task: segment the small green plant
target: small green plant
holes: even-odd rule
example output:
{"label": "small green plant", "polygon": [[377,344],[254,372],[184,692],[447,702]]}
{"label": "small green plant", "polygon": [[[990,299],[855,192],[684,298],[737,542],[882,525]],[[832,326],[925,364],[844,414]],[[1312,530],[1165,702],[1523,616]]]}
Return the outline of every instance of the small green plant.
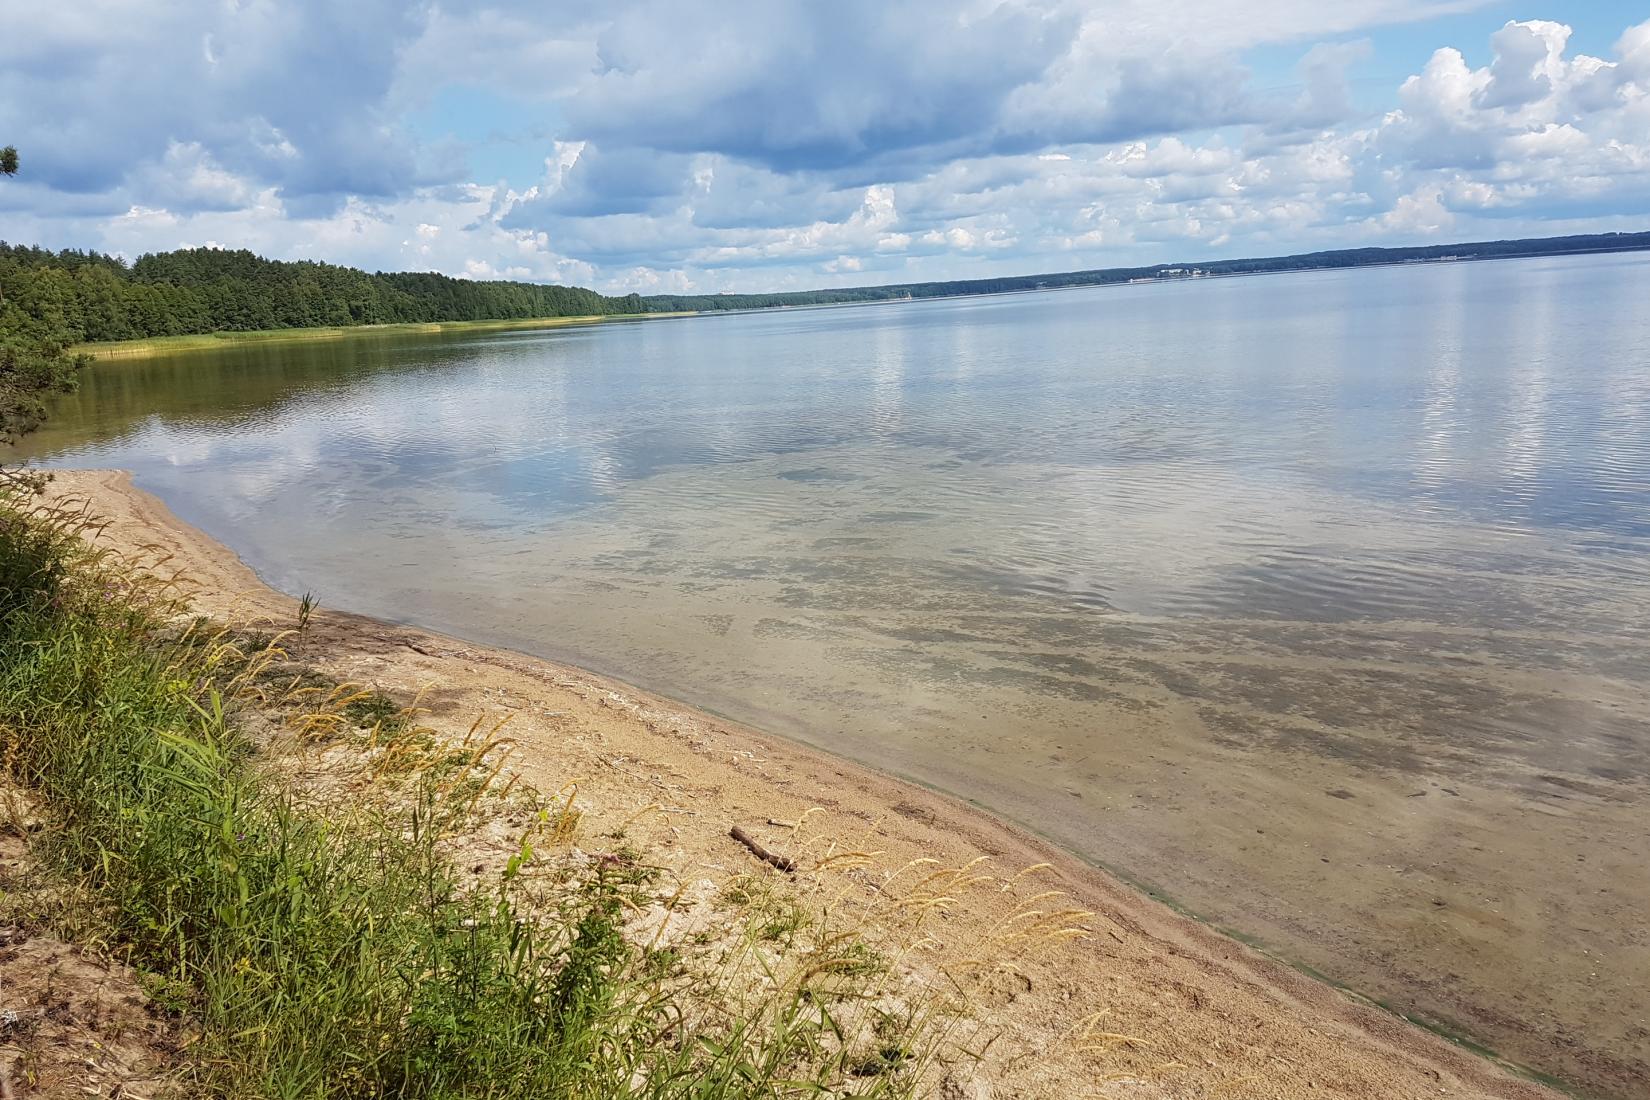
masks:
{"label": "small green plant", "polygon": [[318,605],[312,593],[306,592],[300,599],[297,614],[297,630],[301,636],[307,629],[313,612]]}
{"label": "small green plant", "polygon": [[357,694],[343,705],[343,714],[357,726],[364,729],[376,728],[388,732],[398,730],[407,724],[407,716],[404,708],[387,695],[377,691],[365,691]]}

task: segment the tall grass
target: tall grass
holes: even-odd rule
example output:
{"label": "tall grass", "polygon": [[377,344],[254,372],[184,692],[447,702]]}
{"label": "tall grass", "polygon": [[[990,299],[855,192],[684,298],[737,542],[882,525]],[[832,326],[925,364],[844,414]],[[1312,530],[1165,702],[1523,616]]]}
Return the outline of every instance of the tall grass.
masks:
{"label": "tall grass", "polygon": [[[36,853],[99,906],[95,919],[108,945],[142,971],[154,998],[194,1020],[201,1037],[188,1050],[182,1081],[190,1090],[231,1097],[672,1097],[909,1096],[918,1092],[953,1013],[942,1001],[902,991],[887,958],[855,935],[802,912],[776,919],[760,888],[723,902],[731,916],[670,936],[684,892],[661,887],[640,854],[621,849],[574,865],[536,860],[530,836],[499,874],[476,884],[456,874],[445,853],[498,774],[480,751],[459,759],[474,781],[414,769],[396,795],[316,810],[243,730],[268,706],[273,642],[256,654],[192,626],[163,586],[114,558],[89,552],[77,534],[87,520],[0,492],[0,759],[14,780],[35,789],[52,818]],[[577,828],[571,794],[539,815],[549,833]]]}

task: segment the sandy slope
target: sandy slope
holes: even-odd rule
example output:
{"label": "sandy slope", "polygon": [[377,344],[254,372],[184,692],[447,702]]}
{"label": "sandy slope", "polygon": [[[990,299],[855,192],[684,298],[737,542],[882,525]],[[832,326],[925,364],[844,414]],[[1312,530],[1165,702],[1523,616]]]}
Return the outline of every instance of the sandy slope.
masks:
{"label": "sandy slope", "polygon": [[[1006,874],[1047,861],[1048,879],[1094,915],[1090,938],[1063,943],[997,991],[983,1010],[1004,1035],[988,1052],[981,1078],[964,1090],[994,1097],[1358,1097],[1373,1100],[1430,1097],[1552,1098],[1556,1095],[1381,1010],[1257,953],[1017,829],[958,801],[576,669],[355,615],[317,611],[300,655],[333,675],[375,686],[405,700],[421,690],[434,727],[462,732],[479,718],[511,718],[505,732],[517,739],[516,765],[528,781],[551,792],[575,781],[592,836],[625,822],[630,835],[684,875],[754,868],[750,855],[727,835],[737,823],[778,849],[796,840],[769,820],[793,821],[816,806],[808,826],[878,849],[888,867],[925,855],[957,866],[982,853]],[[232,552],[184,524],[119,471],[60,472],[53,493],[85,499],[110,522],[100,538],[120,550],[155,549],[182,571],[198,608],[214,615],[291,625],[296,601],[267,588]],[[947,924],[948,937],[959,944],[1005,914],[1009,902],[985,891]],[[1085,1052],[1069,1036],[1076,1022],[1103,1010],[1105,1030],[1145,1038],[1150,1046],[1111,1044]]]}

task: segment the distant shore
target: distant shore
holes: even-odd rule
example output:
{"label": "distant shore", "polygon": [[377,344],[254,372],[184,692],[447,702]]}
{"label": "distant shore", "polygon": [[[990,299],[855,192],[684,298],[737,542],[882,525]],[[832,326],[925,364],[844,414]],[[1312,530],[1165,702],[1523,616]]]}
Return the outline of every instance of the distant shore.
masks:
{"label": "distant shore", "polygon": [[[1351,270],[1558,257],[1623,254],[1650,251],[1650,239],[1626,242],[1540,249],[1405,256],[1407,249],[1373,249],[1377,257],[1344,264],[1296,264],[1259,268],[1231,266],[1256,261],[1214,262],[1204,268],[1190,264],[1131,269],[1122,278],[1109,271],[1011,277],[992,290],[980,286],[993,280],[961,281],[954,290],[820,301],[776,301],[769,304],[630,313],[466,321],[419,322],[240,331],[222,330],[210,333],[83,343],[70,350],[98,361],[143,359],[245,343],[303,342],[346,338],[351,336],[532,330],[660,319],[845,308],[1152,285],[1167,285],[1262,276],[1343,272]],[[1470,250],[1478,245],[1443,246]],[[704,296],[707,303],[715,302],[718,296]],[[733,299],[753,297],[734,293]]]}
{"label": "distant shore", "polygon": [[[313,619],[304,654],[333,674],[408,698],[421,694],[432,723],[461,732],[476,721],[508,717],[525,779],[550,791],[572,780],[590,809],[593,836],[612,824],[689,873],[694,867],[739,869],[750,856],[727,838],[730,826],[747,826],[772,844],[784,844],[783,824],[804,817],[894,867],[927,857],[960,866],[984,853],[999,870],[1045,865],[1046,884],[1091,914],[1091,938],[1061,944],[977,1010],[1004,1035],[983,1063],[1000,1094],[1022,1096],[1111,1095],[1094,1091],[1104,1081],[1128,1081],[1130,1097],[1213,1096],[1293,1098],[1332,1094],[1364,1100],[1428,1096],[1553,1100],[1557,1093],[1176,912],[1088,864],[973,806],[838,758],[761,733],[581,670],[412,628],[323,609]],[[184,523],[118,471],[57,472],[53,493],[82,500],[110,521],[99,538],[120,551],[148,547],[181,572],[200,611],[245,622],[290,623],[297,601],[269,588],[230,550]],[[1006,917],[989,898],[935,930],[936,951]],[[1106,1030],[1140,1039],[1098,1051],[1071,1039],[1080,1022],[1103,1012]]]}

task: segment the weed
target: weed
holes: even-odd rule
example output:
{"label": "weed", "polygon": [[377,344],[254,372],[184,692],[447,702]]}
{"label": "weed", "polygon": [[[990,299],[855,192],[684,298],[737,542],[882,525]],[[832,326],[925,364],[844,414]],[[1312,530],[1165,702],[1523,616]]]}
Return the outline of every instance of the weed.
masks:
{"label": "weed", "polygon": [[569,843],[574,839],[583,813],[575,808],[574,801],[577,794],[577,786],[570,784],[566,788],[567,798],[554,814],[543,812],[542,817],[550,837],[554,842],[564,844]]}
{"label": "weed", "polygon": [[362,692],[349,700],[342,708],[343,712],[357,727],[365,729],[377,729],[382,732],[394,734],[411,723],[403,707],[379,691]]}

